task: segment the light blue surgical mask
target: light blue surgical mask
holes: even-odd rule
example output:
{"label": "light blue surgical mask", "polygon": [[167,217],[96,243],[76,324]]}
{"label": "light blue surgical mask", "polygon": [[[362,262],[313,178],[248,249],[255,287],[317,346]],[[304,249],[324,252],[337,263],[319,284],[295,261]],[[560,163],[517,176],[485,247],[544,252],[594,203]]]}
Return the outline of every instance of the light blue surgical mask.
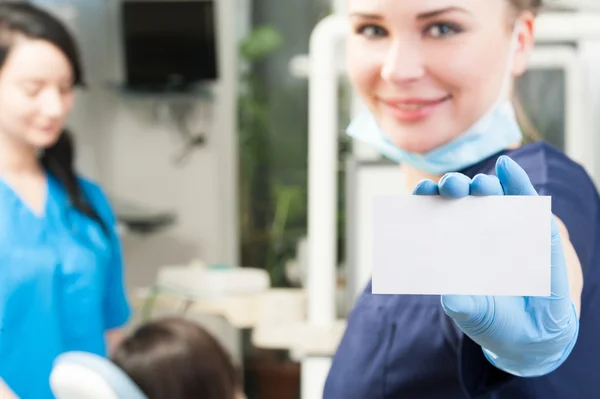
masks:
{"label": "light blue surgical mask", "polygon": [[396,162],[409,164],[424,172],[435,175],[458,171],[475,164],[501,151],[522,140],[522,133],[517,121],[514,109],[509,97],[511,78],[510,69],[518,41],[519,23],[514,28],[506,70],[499,98],[487,112],[469,128],[451,141],[424,154],[411,153],[396,146],[380,128],[372,114],[367,110],[362,111],[351,123],[347,130],[348,135],[372,147],[386,157]]}

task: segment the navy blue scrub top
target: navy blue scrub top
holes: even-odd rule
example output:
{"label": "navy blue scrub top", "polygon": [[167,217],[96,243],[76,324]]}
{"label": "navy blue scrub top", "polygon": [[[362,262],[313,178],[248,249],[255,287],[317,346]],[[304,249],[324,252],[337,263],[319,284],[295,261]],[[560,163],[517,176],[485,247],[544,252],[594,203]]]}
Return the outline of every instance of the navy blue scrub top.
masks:
{"label": "navy blue scrub top", "polygon": [[584,284],[578,341],[570,357],[555,371],[543,377],[529,378],[516,377],[503,372],[493,366],[484,358],[481,348],[462,333],[440,306],[440,296],[394,295],[372,295],[370,282],[349,315],[347,329],[334,358],[324,391],[324,399],[441,399],[478,398],[499,399],[558,398],[600,399],[600,245],[598,229],[600,225],[600,202],[596,188],[585,171],[561,152],[545,143],[540,142],[500,153],[460,172],[472,177],[479,173],[493,174],[496,160],[500,154],[508,154],[526,170],[539,194],[552,196],[552,210],[566,225],[583,270]]}
{"label": "navy blue scrub top", "polygon": [[53,361],[62,352],[75,350],[91,352],[102,356],[106,356],[105,335],[106,330],[122,326],[129,319],[130,309],[123,289],[121,248],[114,229],[116,221],[105,195],[97,185],[82,178],[80,183],[87,198],[108,228],[108,234],[103,231],[99,224],[72,208],[62,184],[48,175],[48,197],[44,215],[35,215],[8,185],[0,180],[0,376],[21,399],[43,399],[52,398],[49,382]]}

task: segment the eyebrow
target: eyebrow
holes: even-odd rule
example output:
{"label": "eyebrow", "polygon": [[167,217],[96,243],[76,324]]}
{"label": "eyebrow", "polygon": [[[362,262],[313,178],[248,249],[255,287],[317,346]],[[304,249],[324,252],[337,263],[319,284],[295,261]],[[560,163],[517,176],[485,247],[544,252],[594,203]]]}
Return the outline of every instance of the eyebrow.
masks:
{"label": "eyebrow", "polygon": [[357,17],[366,19],[370,19],[379,20],[383,19],[382,16],[375,14],[366,13],[362,12],[352,12],[350,15],[354,17]]}
{"label": "eyebrow", "polygon": [[[465,13],[470,15],[470,12],[463,8],[455,6],[443,8],[442,9],[434,10],[419,14],[417,17],[418,20],[430,19],[447,13],[454,12],[460,12]],[[371,13],[359,12],[352,12],[350,15],[354,17],[365,18],[363,19],[380,20],[384,18],[380,15]]]}
{"label": "eyebrow", "polygon": [[418,20],[428,19],[436,17],[441,15],[444,14],[452,12],[460,12],[465,13],[470,15],[470,12],[463,8],[455,6],[451,6],[453,7],[448,7],[423,13],[419,14],[417,17]]}

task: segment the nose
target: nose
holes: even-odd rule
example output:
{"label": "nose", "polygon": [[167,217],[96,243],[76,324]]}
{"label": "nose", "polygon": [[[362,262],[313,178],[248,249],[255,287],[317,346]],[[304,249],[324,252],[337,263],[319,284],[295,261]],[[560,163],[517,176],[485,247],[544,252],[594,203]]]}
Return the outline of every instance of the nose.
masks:
{"label": "nose", "polygon": [[422,57],[417,43],[412,43],[408,40],[396,40],[389,49],[381,70],[381,78],[385,81],[397,84],[406,83],[417,80],[423,77],[425,73],[425,69],[422,61]]}
{"label": "nose", "polygon": [[49,118],[59,118],[63,116],[66,110],[66,106],[60,91],[61,90],[55,89],[51,90],[47,90],[43,95],[41,99],[41,113],[45,116]]}

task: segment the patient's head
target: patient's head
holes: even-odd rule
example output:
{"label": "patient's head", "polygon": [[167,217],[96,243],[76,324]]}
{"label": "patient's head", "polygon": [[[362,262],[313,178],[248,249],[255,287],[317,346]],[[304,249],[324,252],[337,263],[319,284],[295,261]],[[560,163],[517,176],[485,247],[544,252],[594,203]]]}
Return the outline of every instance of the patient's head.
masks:
{"label": "patient's head", "polygon": [[235,399],[238,389],[236,374],[230,358],[218,342],[205,330],[195,323],[180,318],[169,318],[151,322],[143,325],[121,343],[113,355],[113,362],[125,372],[150,399]]}

